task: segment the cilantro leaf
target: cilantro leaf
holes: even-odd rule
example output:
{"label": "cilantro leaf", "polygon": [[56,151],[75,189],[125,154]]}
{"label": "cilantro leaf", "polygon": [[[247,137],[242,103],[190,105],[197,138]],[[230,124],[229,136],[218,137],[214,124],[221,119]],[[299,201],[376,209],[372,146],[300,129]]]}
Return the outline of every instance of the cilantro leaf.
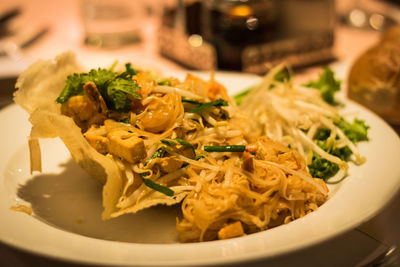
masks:
{"label": "cilantro leaf", "polygon": [[131,101],[130,96],[137,99],[141,99],[141,95],[137,93],[140,89],[135,79],[134,81],[131,76],[136,75],[136,71],[132,68],[130,63],[125,64],[126,71],[118,75],[110,69],[104,69],[100,68],[91,70],[87,73],[74,74],[67,77],[66,85],[56,101],[61,104],[67,102],[70,97],[76,95],[83,95],[83,87],[86,82],[94,82],[97,88],[104,99],[109,109],[123,112],[129,110]]}
{"label": "cilantro leaf", "polygon": [[107,87],[107,94],[105,98],[108,107],[115,110],[120,111],[128,111],[130,107],[129,105],[131,102],[127,95],[130,95],[137,99],[141,99],[143,97],[136,92],[140,89],[135,80],[127,80],[120,78],[116,78],[109,83]]}
{"label": "cilantro leaf", "polygon": [[105,69],[98,68],[97,70],[95,69],[90,70],[88,74],[87,79],[85,82],[90,81],[94,82],[99,91],[102,92],[105,88],[106,87],[108,82],[114,77],[115,77],[116,73],[109,70]]}
{"label": "cilantro leaf", "polygon": [[86,74],[81,74],[73,73],[75,74],[67,76],[66,84],[62,91],[56,100],[56,102],[61,103],[61,104],[67,102],[70,97],[77,95],[82,95],[83,93],[83,87],[84,83],[88,80],[88,75]]}
{"label": "cilantro leaf", "polygon": [[320,75],[318,80],[307,83],[306,86],[318,89],[321,91],[322,99],[323,97],[324,101],[330,104],[334,104],[334,96],[335,92],[339,91],[340,89],[341,82],[334,77],[334,73],[329,67],[325,67],[323,73]]}
{"label": "cilantro leaf", "polygon": [[137,74],[136,70],[135,70],[131,67],[131,63],[126,63],[125,66],[126,70],[117,76],[119,78],[129,79],[130,78],[131,80],[132,76],[133,76]]}

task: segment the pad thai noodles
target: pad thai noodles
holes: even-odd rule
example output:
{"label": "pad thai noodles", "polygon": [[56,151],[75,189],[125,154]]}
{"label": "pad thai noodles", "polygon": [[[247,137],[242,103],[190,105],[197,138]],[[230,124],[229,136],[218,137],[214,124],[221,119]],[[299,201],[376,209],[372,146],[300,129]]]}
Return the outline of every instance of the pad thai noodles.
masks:
{"label": "pad thai noodles", "polygon": [[[225,87],[216,81],[212,74],[208,82],[189,73],[182,81],[176,78],[164,77],[149,71],[134,68],[128,63],[123,67],[113,66],[107,69],[94,69],[89,72],[83,72],[72,53],[64,53],[52,61],[39,61],[27,69],[18,79],[15,101],[29,112],[32,129],[29,141],[30,146],[32,171],[41,171],[39,138],[60,137],[68,148],[74,160],[96,179],[103,183],[103,219],[109,219],[128,213],[134,213],[155,205],[181,205],[182,216],[177,219],[176,226],[180,242],[192,242],[231,238],[261,231],[290,222],[318,209],[328,198],[328,189],[323,179],[314,178],[307,169],[306,154],[297,144],[301,138],[291,139],[280,134],[287,129],[288,122],[274,123],[275,117],[265,118],[269,123],[262,128],[251,110],[257,110],[262,103],[245,98],[240,109],[229,95]],[[282,112],[287,109],[283,99],[272,99],[262,99],[282,107]],[[314,107],[295,100],[306,109]],[[308,134],[296,131],[296,137]],[[316,95],[311,89],[309,95]],[[336,130],[335,136],[341,136]]]}

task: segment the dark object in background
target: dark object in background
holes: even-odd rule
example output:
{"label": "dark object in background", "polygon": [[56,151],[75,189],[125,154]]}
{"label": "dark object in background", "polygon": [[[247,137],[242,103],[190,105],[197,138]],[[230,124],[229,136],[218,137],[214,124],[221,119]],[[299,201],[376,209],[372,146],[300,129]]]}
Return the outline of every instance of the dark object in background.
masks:
{"label": "dark object in background", "polygon": [[[220,69],[241,70],[254,73],[264,73],[279,62],[285,60],[294,67],[304,66],[329,60],[333,58],[332,48],[334,41],[334,0],[219,0],[185,1],[181,0],[176,7],[165,9],[162,26],[159,33],[159,45],[161,54],[194,69],[209,69],[216,66]],[[201,58],[196,56],[199,50],[202,54]],[[200,59],[198,63],[193,58]],[[193,37],[196,42],[192,43]],[[171,35],[176,38],[166,36]]]}
{"label": "dark object in background", "polygon": [[15,90],[15,85],[17,78],[15,77],[12,77],[8,78],[1,78],[0,81],[0,89],[1,87],[0,94],[0,109],[4,107],[9,104],[13,103],[13,94],[16,89]]}
{"label": "dark object in background", "polygon": [[224,69],[240,69],[242,66],[242,52],[247,46],[266,43],[271,41],[277,38],[278,30],[278,14],[279,2],[275,0],[270,0],[236,1],[203,0],[202,34],[206,41],[214,45],[217,51],[218,67]]}
{"label": "dark object in background", "polygon": [[1,38],[7,36],[11,34],[10,29],[7,27],[10,25],[8,25],[11,20],[19,15],[20,15],[21,11],[20,8],[16,7],[1,13],[0,16],[0,36]]}

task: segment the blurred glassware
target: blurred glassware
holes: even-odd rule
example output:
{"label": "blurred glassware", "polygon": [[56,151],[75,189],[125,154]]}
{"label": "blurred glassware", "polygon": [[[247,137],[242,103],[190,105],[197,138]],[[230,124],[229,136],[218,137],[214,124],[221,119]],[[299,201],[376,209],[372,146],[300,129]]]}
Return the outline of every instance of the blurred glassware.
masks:
{"label": "blurred glassware", "polygon": [[201,0],[176,0],[176,6],[167,6],[163,14],[163,25],[159,33],[159,49],[163,55],[192,68],[205,69],[216,66],[220,69],[239,70],[255,73],[265,73],[278,62],[285,61],[295,67],[304,66],[330,60],[334,57],[332,50],[334,39],[334,0]]}
{"label": "blurred glassware", "polygon": [[275,0],[252,0],[248,1],[238,0],[203,0],[204,6],[202,22],[203,28],[202,33],[205,39],[214,45],[217,51],[218,63],[219,67],[225,69],[240,69],[242,52],[245,47],[254,44],[265,43],[277,38],[278,32],[279,1]]}
{"label": "blurred glassware", "polygon": [[355,0],[357,1],[349,1],[347,4],[347,8],[343,10],[338,9],[338,21],[347,26],[361,29],[370,30],[383,31],[399,23],[400,23],[400,10],[398,6],[387,1]]}
{"label": "blurred glassware", "polygon": [[82,0],[82,12],[83,24],[85,32],[85,43],[91,46],[107,48],[117,48],[127,44],[129,44],[141,41],[141,33],[142,21],[146,13],[145,7],[143,1],[139,0],[134,1],[126,0]]}
{"label": "blurred glassware", "polygon": [[216,54],[215,49],[210,43],[206,42],[200,34],[200,23],[201,1],[190,1],[178,0],[174,3],[170,3],[164,6],[161,26],[158,32],[158,39],[159,51],[162,55],[175,61],[189,68],[203,70],[212,70],[216,69]]}

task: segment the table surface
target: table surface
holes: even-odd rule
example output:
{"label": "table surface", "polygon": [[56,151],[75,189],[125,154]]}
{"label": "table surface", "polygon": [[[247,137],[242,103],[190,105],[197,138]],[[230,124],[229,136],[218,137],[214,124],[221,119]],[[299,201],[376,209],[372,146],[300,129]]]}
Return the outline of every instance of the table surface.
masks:
{"label": "table surface", "polygon": [[[126,61],[132,61],[139,65],[151,66],[163,72],[181,72],[186,70],[181,66],[160,56],[157,51],[154,32],[154,17],[148,17],[148,22],[143,29],[143,42],[116,49],[104,49],[85,46],[83,42],[83,34],[80,15],[80,1],[57,1],[43,0],[29,1],[18,0],[0,2],[0,12],[16,6],[22,7],[23,11],[16,24],[21,30],[36,29],[43,27],[49,27],[49,32],[34,44],[23,51],[18,57],[12,58],[0,57],[0,88],[9,88],[15,81],[15,77],[31,63],[39,59],[50,58],[66,50],[73,50],[81,61],[91,62],[94,67],[99,63],[112,62],[117,58]],[[359,227],[324,243],[293,253],[288,256],[275,258],[268,261],[268,266],[362,266],[394,244],[400,248],[400,197],[396,196],[390,204],[376,216]],[[361,53],[379,39],[379,32],[362,30],[347,27],[337,26],[334,50],[338,60],[336,64],[345,62],[350,63]],[[0,266],[75,266],[72,264],[29,254],[7,246],[0,243]],[[11,90],[0,92],[0,107],[11,99]],[[304,69],[301,75],[308,76],[315,72],[319,67]],[[266,262],[254,262],[246,266],[265,266]]]}

